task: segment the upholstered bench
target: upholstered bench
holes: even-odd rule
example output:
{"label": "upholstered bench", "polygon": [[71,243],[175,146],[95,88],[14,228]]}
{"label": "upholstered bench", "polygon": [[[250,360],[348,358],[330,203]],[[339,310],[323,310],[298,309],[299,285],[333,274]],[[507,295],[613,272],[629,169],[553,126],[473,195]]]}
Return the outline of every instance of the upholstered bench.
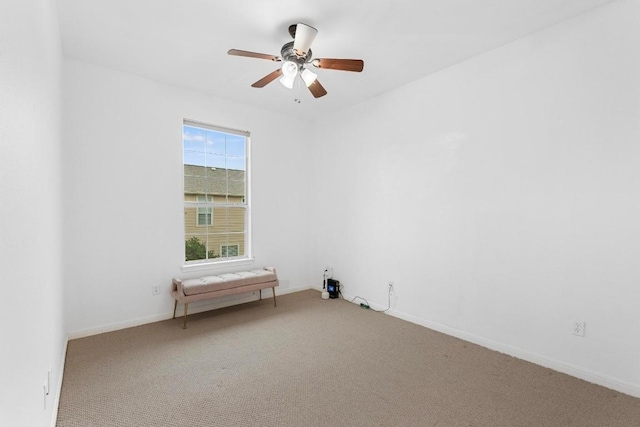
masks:
{"label": "upholstered bench", "polygon": [[265,267],[261,270],[255,270],[209,276],[193,279],[184,280],[173,278],[173,282],[172,295],[175,300],[173,318],[175,319],[176,311],[178,302],[184,304],[184,318],[183,329],[186,329],[188,309],[188,304],[195,301],[206,300],[229,295],[260,290],[260,299],[262,299],[261,290],[267,288],[272,288],[273,293],[274,307],[276,306],[276,300],[275,287],[279,285],[275,267]]}

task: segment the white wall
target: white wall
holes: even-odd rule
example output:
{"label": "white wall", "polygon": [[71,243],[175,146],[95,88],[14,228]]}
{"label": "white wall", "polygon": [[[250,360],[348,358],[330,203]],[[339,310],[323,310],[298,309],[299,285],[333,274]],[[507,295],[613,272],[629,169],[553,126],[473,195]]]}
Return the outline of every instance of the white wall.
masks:
{"label": "white wall", "polygon": [[[314,189],[318,228],[314,252],[314,272],[330,264],[348,296],[362,296],[379,307],[387,307],[387,281],[395,280],[396,294],[391,306],[394,314],[640,397],[640,319],[638,308],[640,297],[640,44],[640,1],[632,0],[615,2],[418,81],[353,108],[318,121],[314,159],[318,159]],[[572,335],[573,320],[586,321],[586,337]]]}
{"label": "white wall", "polygon": [[[65,279],[71,337],[162,319],[171,314],[173,307],[170,291],[171,278],[208,274],[208,271],[186,272],[181,270],[184,255],[182,165],[182,119],[186,118],[251,132],[252,158],[253,245],[256,269],[266,264],[276,266],[281,282],[279,292],[310,286],[306,279],[310,260],[309,203],[305,203],[309,190],[309,174],[303,161],[309,151],[297,136],[304,133],[307,124],[268,112],[77,61],[64,60],[64,202],[67,213],[65,217]],[[151,296],[151,285],[161,285],[161,296]]]}
{"label": "white wall", "polygon": [[[62,213],[60,179],[60,44],[56,14],[49,1],[29,1],[12,0],[0,2],[0,270],[2,274],[2,309],[0,313],[0,426],[51,426],[55,419],[66,338],[64,321],[61,258],[62,242],[61,237]],[[47,380],[49,366],[52,370],[50,394],[45,400],[43,387]]]}

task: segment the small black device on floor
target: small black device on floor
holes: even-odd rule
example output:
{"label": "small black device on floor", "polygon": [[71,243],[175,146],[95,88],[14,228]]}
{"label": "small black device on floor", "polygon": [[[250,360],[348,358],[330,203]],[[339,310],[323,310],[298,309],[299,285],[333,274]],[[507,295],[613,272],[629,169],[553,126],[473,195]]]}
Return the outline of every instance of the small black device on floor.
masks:
{"label": "small black device on floor", "polygon": [[329,294],[329,298],[333,299],[338,298],[339,298],[340,290],[340,282],[336,280],[331,279],[327,279],[327,291]]}

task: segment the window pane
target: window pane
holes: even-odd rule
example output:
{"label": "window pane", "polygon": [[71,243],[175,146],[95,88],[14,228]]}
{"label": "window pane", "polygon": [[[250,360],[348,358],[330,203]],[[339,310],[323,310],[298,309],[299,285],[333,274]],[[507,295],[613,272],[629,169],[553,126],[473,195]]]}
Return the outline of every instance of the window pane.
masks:
{"label": "window pane", "polygon": [[226,196],[228,192],[228,186],[226,170],[222,169],[215,169],[209,168],[206,172],[205,180],[203,183],[202,191],[204,191],[208,194],[218,196]]}
{"label": "window pane", "polygon": [[227,169],[232,170],[244,171],[246,168],[246,162],[245,147],[244,138],[238,137],[240,136],[231,135],[227,138],[226,151],[226,165]]}
{"label": "window pane", "polygon": [[207,255],[206,236],[186,236],[185,245],[185,257],[186,261],[201,260],[207,259]]}
{"label": "window pane", "polygon": [[205,153],[205,157],[203,165],[212,168],[218,168],[224,170],[226,167],[226,156],[223,154]]}
{"label": "window pane", "polygon": [[196,208],[184,208],[185,228],[185,232],[187,235],[195,232],[197,224],[197,212]]}
{"label": "window pane", "polygon": [[237,208],[228,208],[226,211],[227,216],[227,220],[229,225],[228,232],[239,232],[241,233],[245,231],[245,207],[239,207]]}
{"label": "window pane", "polygon": [[205,150],[206,146],[205,141],[205,134],[204,130],[189,126],[183,126],[183,156],[184,164],[199,165],[203,165],[206,159]]}

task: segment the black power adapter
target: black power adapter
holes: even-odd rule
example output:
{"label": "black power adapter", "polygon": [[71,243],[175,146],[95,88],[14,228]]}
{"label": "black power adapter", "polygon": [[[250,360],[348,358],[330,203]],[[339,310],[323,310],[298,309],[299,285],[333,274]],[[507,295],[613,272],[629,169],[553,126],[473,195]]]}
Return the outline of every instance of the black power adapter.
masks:
{"label": "black power adapter", "polygon": [[331,279],[327,279],[327,291],[329,294],[329,298],[333,299],[338,298],[339,298],[340,292],[340,282],[336,280]]}

